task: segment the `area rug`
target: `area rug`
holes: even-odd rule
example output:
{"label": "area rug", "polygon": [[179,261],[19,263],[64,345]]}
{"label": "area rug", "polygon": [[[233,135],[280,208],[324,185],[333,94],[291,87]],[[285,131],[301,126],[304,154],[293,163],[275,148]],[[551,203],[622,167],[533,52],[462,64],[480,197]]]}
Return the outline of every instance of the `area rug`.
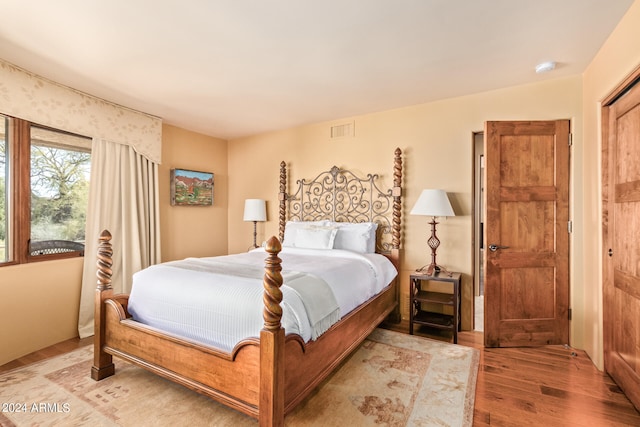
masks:
{"label": "area rug", "polygon": [[[474,349],[377,328],[344,363],[285,419],[286,426],[471,426],[472,422],[479,353]],[[4,427],[23,426],[151,426],[256,426],[258,421],[217,403],[210,399],[114,357],[116,374],[99,382],[93,381],[89,375],[92,362],[92,345],[31,365],[10,371],[0,376],[0,425]]]}

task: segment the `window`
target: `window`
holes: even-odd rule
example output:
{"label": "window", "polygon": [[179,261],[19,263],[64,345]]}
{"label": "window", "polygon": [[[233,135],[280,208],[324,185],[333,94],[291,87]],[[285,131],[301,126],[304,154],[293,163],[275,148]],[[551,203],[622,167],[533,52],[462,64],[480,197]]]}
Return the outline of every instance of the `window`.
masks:
{"label": "window", "polygon": [[7,213],[9,208],[9,177],[7,163],[7,158],[9,154],[7,140],[8,118],[0,115],[0,263],[9,261],[9,251],[7,246],[9,241],[8,232],[10,228],[8,224],[9,216]]}
{"label": "window", "polygon": [[0,201],[0,265],[21,263],[83,255],[86,211],[88,201],[91,139],[59,130],[43,127],[12,117],[0,116],[3,123],[0,151],[0,190],[2,194]]}

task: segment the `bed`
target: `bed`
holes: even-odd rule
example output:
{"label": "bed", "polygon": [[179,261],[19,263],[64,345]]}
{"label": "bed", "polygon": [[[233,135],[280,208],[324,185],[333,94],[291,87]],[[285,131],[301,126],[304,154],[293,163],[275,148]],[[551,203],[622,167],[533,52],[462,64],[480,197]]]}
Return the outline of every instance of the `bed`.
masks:
{"label": "bed", "polygon": [[[290,320],[296,304],[291,295],[301,296],[300,305],[306,306],[303,287],[296,287],[303,279],[330,282],[321,268],[309,273],[301,271],[297,259],[308,265],[339,265],[322,257],[339,251],[362,253],[364,258],[384,257],[398,272],[400,263],[402,194],[402,151],[396,148],[393,159],[393,187],[386,191],[379,189],[378,174],[367,174],[365,178],[335,166],[311,179],[298,180],[293,192],[288,192],[286,163],[280,164],[278,237],[272,236],[262,248],[247,253],[240,258],[188,259],[181,265],[156,265],[137,274],[145,275],[150,271],[159,270],[147,277],[147,283],[159,283],[161,277],[182,274],[196,275],[231,271],[230,264],[237,263],[239,280],[261,280],[261,305],[248,314],[261,317],[261,327],[224,341],[216,341],[216,334],[191,334],[167,327],[171,319],[158,323],[149,322],[143,313],[150,303],[133,294],[139,289],[135,283],[131,294],[114,294],[110,284],[113,250],[107,229],[100,234],[98,252],[98,285],[95,297],[94,361],[90,374],[95,381],[115,374],[112,357],[117,356],[210,397],[232,408],[258,419],[262,426],[282,426],[286,415],[322,381],[386,318],[399,322],[397,275],[386,272],[376,276],[379,289],[363,291],[363,301],[346,302],[339,296],[334,297],[339,311],[326,310],[302,320],[297,330]],[[360,241],[347,238],[352,230],[361,230],[365,225],[374,224],[368,228],[373,238]],[[263,260],[258,277],[254,267],[256,260]],[[154,292],[152,285],[143,292],[153,300]],[[359,282],[366,267],[356,274]],[[319,297],[315,293],[310,299],[317,301]],[[356,267],[344,266],[346,272]],[[153,319],[158,311],[150,310]],[[332,234],[327,244],[327,233]]]}

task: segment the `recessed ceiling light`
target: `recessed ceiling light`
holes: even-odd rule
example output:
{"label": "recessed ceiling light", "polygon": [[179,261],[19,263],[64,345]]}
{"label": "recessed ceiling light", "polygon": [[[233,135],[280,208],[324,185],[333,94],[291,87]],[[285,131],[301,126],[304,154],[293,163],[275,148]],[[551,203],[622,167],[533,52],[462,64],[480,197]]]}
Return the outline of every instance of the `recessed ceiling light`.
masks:
{"label": "recessed ceiling light", "polygon": [[538,64],[535,68],[536,73],[542,73],[547,72],[552,70],[556,68],[556,63],[553,61],[549,61]]}

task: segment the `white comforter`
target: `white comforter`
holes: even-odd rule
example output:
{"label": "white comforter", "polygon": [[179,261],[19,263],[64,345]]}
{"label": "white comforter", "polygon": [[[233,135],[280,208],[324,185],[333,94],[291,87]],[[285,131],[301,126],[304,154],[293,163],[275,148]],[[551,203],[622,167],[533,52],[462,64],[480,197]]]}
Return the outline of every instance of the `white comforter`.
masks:
{"label": "white comforter", "polygon": [[[173,334],[203,343],[229,352],[243,338],[258,337],[263,325],[263,290],[262,279],[267,252],[260,248],[247,253],[210,258],[189,259],[154,265],[135,274],[128,309],[135,320]],[[320,333],[360,304],[380,292],[396,276],[397,272],[390,261],[384,256],[377,254],[363,254],[342,250],[318,250],[284,247],[279,256],[282,260],[283,289],[283,313],[282,324],[287,334],[299,334],[305,342],[317,337]],[[312,297],[304,301],[305,293],[295,290],[306,284],[302,280],[310,280],[317,287],[323,280],[328,286],[339,309],[329,322],[313,326],[305,305],[312,305],[318,297],[311,293]],[[230,276],[222,271],[227,264],[230,271],[235,269],[231,264],[239,265],[241,275]],[[287,286],[288,279],[293,285]]]}

